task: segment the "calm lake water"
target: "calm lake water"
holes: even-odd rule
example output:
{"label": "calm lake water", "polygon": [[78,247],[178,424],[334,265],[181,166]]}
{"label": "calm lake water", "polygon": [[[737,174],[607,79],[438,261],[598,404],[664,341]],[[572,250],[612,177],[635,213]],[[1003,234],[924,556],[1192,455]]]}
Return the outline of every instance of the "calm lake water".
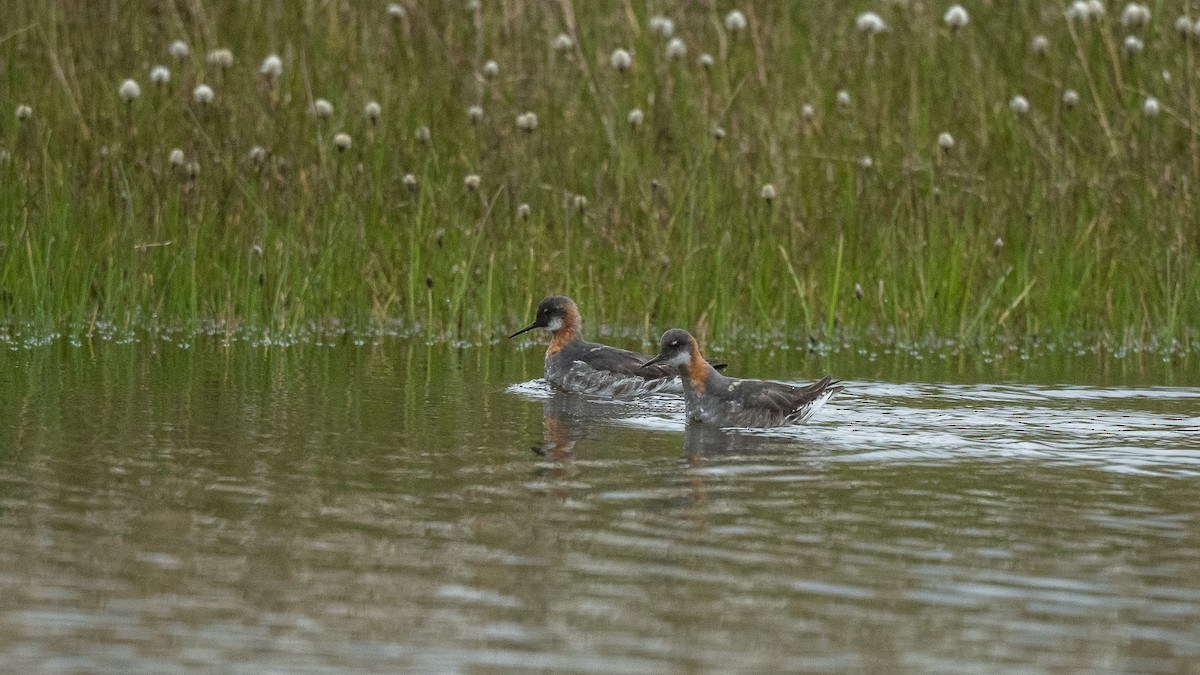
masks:
{"label": "calm lake water", "polygon": [[679,398],[613,403],[554,393],[539,381],[542,353],[532,342],[461,350],[394,339],[377,344],[273,348],[136,344],[53,345],[0,353],[0,671],[9,672],[501,671],[539,669],[552,672],[907,671],[1195,672],[1200,666],[1200,384],[1197,363],[1144,356],[892,354],[850,350],[827,356],[769,349],[720,354],[733,374],[807,380],[828,372],[848,380],[848,389],[807,426],[783,432],[737,433],[684,425]]}

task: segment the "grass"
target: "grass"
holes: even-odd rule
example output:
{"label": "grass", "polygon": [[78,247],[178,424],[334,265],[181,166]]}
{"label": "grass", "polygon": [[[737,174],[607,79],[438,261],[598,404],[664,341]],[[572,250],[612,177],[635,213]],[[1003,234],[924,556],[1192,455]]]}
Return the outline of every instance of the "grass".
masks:
{"label": "grass", "polygon": [[[483,341],[528,321],[537,300],[554,291],[575,296],[591,324],[648,338],[675,324],[725,342],[767,337],[799,342],[882,334],[914,337],[1105,340],[1123,345],[1196,342],[1200,295],[1196,192],[1200,179],[1200,35],[1181,40],[1163,3],[1145,28],[1124,29],[1116,12],[1092,22],[1068,22],[1059,8],[1031,1],[970,5],[971,23],[957,32],[941,24],[941,5],[744,2],[749,29],[730,34],[722,17],[734,5],[588,2],[406,3],[406,18],[392,21],[382,4],[229,2],[200,3],[5,3],[0,10],[0,64],[6,111],[0,118],[0,323],[5,329],[88,336],[101,327],[284,336],[315,327],[364,331],[393,328],[439,340]],[[653,9],[668,12],[689,50],[684,60],[667,59],[664,38],[646,29]],[[881,10],[889,32],[868,37],[854,30],[858,11]],[[258,74],[258,63],[271,52],[281,55],[285,70],[276,82]],[[226,71],[205,62],[208,49],[232,48],[236,63]],[[617,46],[634,51],[633,69],[620,74],[608,64]],[[116,89],[129,76],[141,83],[142,96],[126,105]],[[150,84],[147,73],[158,63],[172,69],[169,86]],[[1141,36],[1146,50],[1128,57],[1121,46],[1127,32]],[[329,119],[308,114],[316,97],[335,105]],[[216,90],[209,106],[191,100],[199,82]],[[536,112],[536,131],[517,130],[516,116]],[[1050,39],[1045,56],[1027,48],[1035,33]],[[192,47],[184,60],[167,54],[176,38]],[[560,31],[575,39],[566,53],[551,48]],[[378,125],[362,112],[372,99],[382,106]],[[1023,116],[1008,107],[1018,93],[1031,103]],[[332,144],[339,131],[354,138],[344,153]],[[1143,114],[1146,96],[1158,98],[1161,114]],[[167,163],[171,148],[184,150],[184,167]],[[490,58],[501,66],[493,79],[479,73]],[[626,121],[634,106],[646,113],[638,128]],[[485,119],[473,125],[465,112],[482,105]],[[13,110],[30,104],[33,118],[18,122]],[[943,130],[956,140],[950,151],[937,147]],[[463,187],[468,173],[482,177],[478,191]],[[778,190],[770,204],[759,196],[766,182]],[[1078,91],[1078,106],[1063,104],[1066,89]],[[702,51],[715,56],[711,70],[698,65]]]}

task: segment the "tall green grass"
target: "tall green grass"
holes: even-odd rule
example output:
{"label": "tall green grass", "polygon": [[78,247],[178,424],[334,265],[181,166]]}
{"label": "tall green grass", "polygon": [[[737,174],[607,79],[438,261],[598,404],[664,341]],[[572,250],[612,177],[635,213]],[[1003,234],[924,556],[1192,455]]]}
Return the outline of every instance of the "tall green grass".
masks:
{"label": "tall green grass", "polygon": [[[1124,29],[1113,6],[1104,20],[1071,24],[1056,6],[1030,1],[971,4],[971,23],[958,32],[941,25],[941,4],[744,2],[750,28],[734,34],[724,28],[725,4],[555,2],[405,3],[406,18],[392,21],[382,3],[228,1],[200,3],[4,3],[0,10],[1,146],[9,153],[0,168],[0,324],[86,336],[100,326],[283,336],[314,327],[341,330],[399,329],[437,339],[484,340],[528,320],[535,302],[552,291],[574,295],[592,325],[646,336],[677,324],[726,341],[770,337],[800,342],[876,334],[960,339],[1087,336],[1133,345],[1153,341],[1194,341],[1200,306],[1196,188],[1200,179],[1199,36],[1180,38],[1164,3],[1146,28]],[[646,22],[657,10],[670,15],[689,52],[673,61]],[[880,10],[890,31],[873,37],[854,31],[857,12]],[[258,64],[278,52],[286,69],[276,83],[258,74]],[[227,72],[205,62],[205,53],[231,47],[237,61]],[[608,65],[617,46],[634,51],[634,67],[622,75]],[[125,105],[116,90],[127,76],[141,83],[142,97]],[[194,104],[190,92],[203,81],[217,92],[211,106]],[[166,88],[149,83],[148,70],[160,62],[172,70]],[[1142,36],[1146,51],[1128,57],[1121,48],[1127,32]],[[196,176],[166,160],[176,146],[199,168]],[[175,38],[187,41],[192,54],[177,62],[166,50]],[[308,114],[316,97],[336,106],[328,120]],[[516,115],[536,112],[537,131],[518,131]],[[1034,33],[1050,38],[1044,57],[1027,48]],[[362,112],[370,99],[383,106],[376,126]],[[575,38],[567,53],[551,48],[560,31]],[[33,106],[33,118],[20,123],[12,113],[18,103]],[[345,130],[354,146],[339,153],[331,139]],[[1018,93],[1032,104],[1023,116],[1008,107]],[[465,113],[470,105],[483,106],[485,119],[473,125]],[[1161,101],[1161,115],[1142,113],[1147,95]],[[479,75],[488,58],[501,65],[495,79]],[[626,122],[634,106],[646,112],[640,128]],[[1061,103],[1066,88],[1079,91],[1076,108]],[[956,139],[948,152],[936,145],[943,130]],[[482,177],[477,192],[463,187],[467,173]],[[759,194],[768,181],[779,193],[769,204]],[[697,63],[703,51],[716,57],[711,71]]]}

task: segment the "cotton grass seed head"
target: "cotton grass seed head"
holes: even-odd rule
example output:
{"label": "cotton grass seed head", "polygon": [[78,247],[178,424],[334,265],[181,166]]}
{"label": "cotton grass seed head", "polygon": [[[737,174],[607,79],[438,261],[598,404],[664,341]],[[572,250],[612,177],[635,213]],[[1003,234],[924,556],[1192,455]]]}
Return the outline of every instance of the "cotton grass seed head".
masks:
{"label": "cotton grass seed head", "polygon": [[872,35],[882,33],[887,30],[887,26],[883,19],[876,13],[868,11],[860,14],[856,17],[855,23],[856,29],[860,32]]}
{"label": "cotton grass seed head", "polygon": [[32,107],[26,104],[21,104],[16,107],[15,112],[16,119],[20,122],[24,122],[28,120],[32,117],[33,113]]}
{"label": "cotton grass seed head", "polygon": [[398,3],[391,3],[387,5],[386,12],[389,17],[397,21],[404,19],[406,15],[406,11],[402,5]]}
{"label": "cotton grass seed head", "polygon": [[247,154],[247,158],[254,164],[260,164],[267,158],[267,150],[261,146],[256,145],[251,147]]}
{"label": "cotton grass seed head", "polygon": [[666,54],[668,58],[677,59],[681,59],[685,57],[687,53],[687,49],[685,44],[682,39],[678,37],[675,37],[670,39],[666,47]]}
{"label": "cotton grass seed head", "polygon": [[867,170],[871,170],[874,166],[874,162],[873,158],[869,155],[865,155],[859,159],[859,165],[862,169]]}
{"label": "cotton grass seed head", "polygon": [[1123,47],[1126,54],[1131,57],[1142,52],[1144,49],[1144,43],[1138,36],[1130,35],[1124,39]]}
{"label": "cotton grass seed head", "polygon": [[641,126],[644,121],[644,114],[642,110],[635,107],[634,109],[630,110],[627,116],[628,125],[635,129]]}
{"label": "cotton grass seed head", "polygon": [[698,63],[706,70],[710,70],[715,64],[715,59],[710,53],[701,53],[698,59]]}
{"label": "cotton grass seed head", "polygon": [[712,134],[714,139],[719,142],[725,138],[726,132],[724,128],[720,126],[714,126],[712,130]]}
{"label": "cotton grass seed head", "polygon": [[418,181],[414,174],[410,173],[406,173],[402,179],[402,183],[409,191],[415,191],[418,186]]}
{"label": "cotton grass seed head", "polygon": [[1047,54],[1049,50],[1049,41],[1047,37],[1043,35],[1035,35],[1030,42],[1030,50],[1034,55],[1043,56]]}
{"label": "cotton grass seed head", "polygon": [[815,109],[813,105],[808,103],[802,105],[800,112],[801,118],[805,120],[812,120],[815,116]]}
{"label": "cotton grass seed head", "polygon": [[467,191],[475,191],[479,189],[481,182],[480,176],[475,174],[470,174],[465,176],[463,181],[464,187]]}
{"label": "cotton grass seed head", "polygon": [[1018,114],[1024,114],[1029,113],[1030,105],[1027,99],[1021,95],[1016,95],[1009,101],[1009,106],[1012,111]]}
{"label": "cotton grass seed head", "polygon": [[334,109],[332,104],[327,99],[319,98],[314,100],[310,109],[310,113],[319,118],[329,118],[333,113]]}
{"label": "cotton grass seed head", "polygon": [[576,211],[582,214],[586,211],[588,204],[587,198],[584,195],[578,194],[573,197],[573,205]]}
{"label": "cotton grass seed head", "polygon": [[965,27],[969,21],[969,16],[965,8],[961,5],[953,5],[948,9],[943,18],[944,23],[949,27],[956,30]]}
{"label": "cotton grass seed head", "polygon": [[209,64],[214,65],[220,68],[225,69],[232,67],[234,60],[233,54],[231,50],[227,48],[218,48],[208,52],[206,59]]}
{"label": "cotton grass seed head", "polygon": [[370,101],[364,105],[364,114],[370,122],[373,125],[377,123],[381,115],[381,107],[379,103],[375,101]]}
{"label": "cotton grass seed head", "polygon": [[150,70],[149,77],[150,81],[154,84],[160,86],[169,84],[170,80],[170,73],[169,69],[161,65],[157,65]]}
{"label": "cotton grass seed head", "polygon": [[482,107],[478,105],[468,106],[467,113],[468,120],[473,124],[477,124],[482,121],[484,115],[484,111]]}
{"label": "cotton grass seed head", "polygon": [[1068,89],[1063,92],[1062,99],[1063,105],[1068,109],[1072,109],[1078,105],[1080,97],[1077,91],[1073,89]]}
{"label": "cotton grass seed head", "polygon": [[170,165],[177,168],[183,166],[185,161],[185,156],[182,150],[183,149],[175,148],[168,153],[168,161]]}
{"label": "cotton grass seed head", "polygon": [[532,112],[527,112],[516,117],[516,124],[519,129],[527,133],[531,133],[538,128],[538,119],[536,114]]}
{"label": "cotton grass seed head", "polygon": [[177,59],[183,59],[190,55],[190,50],[187,44],[181,40],[175,40],[168,46],[168,51],[171,56]]}
{"label": "cotton grass seed head", "polygon": [[570,50],[574,47],[574,41],[570,36],[565,33],[559,33],[555,38],[552,44],[555,51],[562,52],[566,52]]}
{"label": "cotton grass seed head", "polygon": [[610,63],[612,67],[622,73],[628,70],[632,65],[632,56],[627,50],[619,48],[611,52]]}
{"label": "cotton grass seed head", "polygon": [[340,132],[334,136],[333,143],[339,152],[343,152],[349,149],[352,144],[352,138],[348,133]]}
{"label": "cotton grass seed head", "polygon": [[1154,97],[1147,97],[1143,104],[1143,112],[1146,117],[1157,117],[1161,110],[1159,101]]}
{"label": "cotton grass seed head", "polygon": [[949,132],[942,132],[938,135],[937,142],[939,147],[944,151],[949,151],[955,146],[955,140]]}
{"label": "cotton grass seed head", "polygon": [[846,109],[851,105],[851,98],[849,92],[845,90],[839,90],[836,95],[836,102],[839,108]]}
{"label": "cotton grass seed head", "polygon": [[265,58],[259,68],[259,73],[268,78],[274,80],[281,76],[283,71],[283,64],[281,58],[276,54],[272,53]]}
{"label": "cotton grass seed head", "polygon": [[1125,5],[1121,15],[1120,21],[1123,27],[1141,27],[1147,24],[1151,17],[1151,13],[1148,7],[1144,4],[1131,2]]}
{"label": "cotton grass seed head", "polygon": [[760,194],[761,198],[769,204],[769,203],[773,202],[777,195],[774,185],[770,183],[766,183],[761,187]]}
{"label": "cotton grass seed head", "polygon": [[674,31],[674,21],[667,17],[659,15],[654,15],[648,21],[650,32],[655,33],[664,37],[670,37]]}
{"label": "cotton grass seed head", "polygon": [[118,89],[118,93],[123,102],[129,103],[139,97],[141,93],[140,86],[134,79],[125,79],[120,85]]}
{"label": "cotton grass seed head", "polygon": [[521,203],[517,208],[517,216],[521,219],[526,221],[530,218],[531,212],[531,206],[527,203]]}
{"label": "cotton grass seed head", "polygon": [[499,73],[500,69],[498,63],[494,60],[488,60],[482,67],[481,71],[484,76],[489,79],[495,78]]}
{"label": "cotton grass seed head", "polygon": [[414,133],[415,138],[420,142],[425,143],[431,142],[431,132],[428,126],[424,125],[419,125],[416,129]]}
{"label": "cotton grass seed head", "polygon": [[1192,35],[1192,23],[1190,18],[1185,15],[1181,15],[1176,20],[1174,24],[1176,30],[1184,40]]}
{"label": "cotton grass seed head", "polygon": [[746,29],[747,25],[747,20],[744,14],[740,11],[736,9],[729,12],[725,17],[724,22],[727,30],[731,33],[737,33]]}
{"label": "cotton grass seed head", "polygon": [[1001,253],[1004,246],[1004,242],[1002,238],[997,237],[993,244],[994,255],[999,256]]}
{"label": "cotton grass seed head", "polygon": [[200,84],[195,87],[193,91],[193,99],[197,104],[206,105],[213,102],[215,95],[214,90],[208,85],[204,84]]}

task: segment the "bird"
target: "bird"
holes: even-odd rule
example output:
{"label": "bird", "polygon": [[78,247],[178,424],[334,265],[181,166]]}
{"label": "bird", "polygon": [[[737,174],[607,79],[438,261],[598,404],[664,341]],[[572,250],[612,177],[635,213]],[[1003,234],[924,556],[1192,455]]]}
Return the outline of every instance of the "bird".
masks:
{"label": "bird", "polygon": [[659,354],[644,363],[644,367],[658,369],[665,365],[680,375],[688,420],[728,427],[775,427],[802,424],[810,418],[831,398],[844,389],[842,384],[827,376],[809,385],[800,386],[774,381],[726,377],[706,362],[694,337],[684,329],[674,328],[665,332],[661,338]]}
{"label": "bird", "polygon": [[[583,336],[583,322],[576,303],[566,296],[554,295],[546,298],[538,305],[535,321],[510,335],[510,339],[536,328],[545,328],[551,331],[552,339],[545,353],[544,366],[545,379],[558,388],[571,392],[603,395],[623,399],[657,393],[679,393],[683,391],[680,379],[674,370],[665,366],[645,366],[648,355],[610,346],[586,341]],[[720,369],[725,364],[716,364]]]}

